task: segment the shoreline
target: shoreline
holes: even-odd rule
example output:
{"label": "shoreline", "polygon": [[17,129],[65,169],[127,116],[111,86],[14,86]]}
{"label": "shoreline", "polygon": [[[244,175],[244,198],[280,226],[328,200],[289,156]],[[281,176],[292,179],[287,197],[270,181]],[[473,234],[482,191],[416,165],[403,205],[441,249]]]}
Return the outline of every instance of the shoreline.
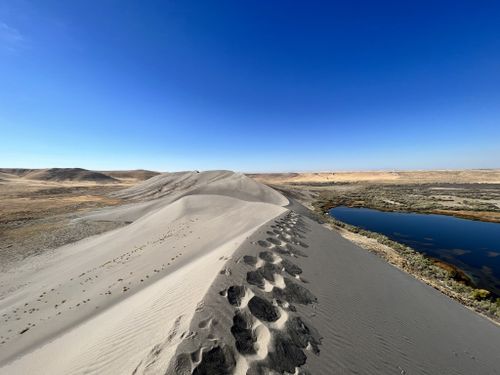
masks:
{"label": "shoreline", "polygon": [[345,223],[330,216],[328,212],[332,207],[324,211],[324,206],[317,205],[322,201],[316,201],[306,206],[320,216],[324,226],[331,230],[336,230],[346,239],[386,260],[390,264],[430,286],[500,326],[500,298],[492,299],[490,291],[477,288],[464,282],[461,278],[464,271],[455,266],[442,261],[437,261],[420,253],[408,246],[393,240],[382,234],[370,231]]}
{"label": "shoreline", "polygon": [[[494,211],[467,211],[465,210],[457,211],[442,209],[436,209],[430,210],[415,208],[414,209],[406,208],[397,209],[397,207],[391,208],[367,204],[364,201],[362,205],[355,202],[332,203],[331,206],[328,202],[322,205],[322,210],[328,211],[334,208],[342,206],[353,208],[363,208],[372,209],[384,212],[409,213],[425,214],[430,215],[438,215],[449,216],[462,219],[492,223],[500,223],[500,212]],[[485,213],[497,214],[499,217],[488,217]]]}

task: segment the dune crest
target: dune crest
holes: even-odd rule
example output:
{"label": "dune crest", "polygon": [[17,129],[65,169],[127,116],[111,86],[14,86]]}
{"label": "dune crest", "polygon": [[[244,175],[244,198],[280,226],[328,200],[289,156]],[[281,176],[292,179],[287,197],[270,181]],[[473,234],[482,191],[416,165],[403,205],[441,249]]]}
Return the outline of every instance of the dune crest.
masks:
{"label": "dune crest", "polygon": [[[277,192],[240,174],[216,171],[203,173],[189,173],[160,175],[120,194],[142,201],[98,213],[95,220],[112,219],[131,210],[135,219],[128,226],[57,249],[52,254],[38,257],[23,264],[10,274],[0,276],[0,307],[5,321],[0,328],[3,342],[0,354],[0,373],[50,373],[54,374],[89,373],[130,373],[153,347],[151,343],[162,343],[163,355],[173,354],[183,332],[187,330],[191,318],[211,283],[235,250],[256,228],[286,210],[280,205],[289,202]],[[56,362],[45,360],[64,351],[65,355]],[[158,188],[163,194],[151,194]],[[176,321],[175,327],[168,327]]]}
{"label": "dune crest", "polygon": [[283,206],[288,204],[288,200],[283,195],[269,187],[254,180],[241,173],[237,173],[230,171],[209,171],[203,172],[189,171],[185,172],[164,173],[153,177],[142,183],[114,194],[115,197],[145,201],[169,196],[170,200],[179,198],[179,197],[192,194],[208,194],[228,196],[249,201],[264,202]]}

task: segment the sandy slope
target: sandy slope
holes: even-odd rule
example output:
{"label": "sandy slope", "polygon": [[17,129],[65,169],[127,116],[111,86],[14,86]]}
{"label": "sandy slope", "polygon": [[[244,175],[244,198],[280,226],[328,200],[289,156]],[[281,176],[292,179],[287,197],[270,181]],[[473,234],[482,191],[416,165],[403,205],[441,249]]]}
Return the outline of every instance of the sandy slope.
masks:
{"label": "sandy slope", "polygon": [[500,345],[500,330],[493,324],[309,219],[301,206],[291,202],[292,212],[282,207],[289,202],[278,193],[239,174],[217,171],[204,173],[162,174],[120,194],[140,201],[124,207],[103,210],[88,217],[100,220],[126,219],[134,222],[126,227],[61,248],[49,256],[36,258],[0,278],[0,309],[5,321],[0,327],[3,343],[0,347],[0,374],[264,374],[268,373],[329,374],[498,374],[498,349]]}
{"label": "sandy slope", "polygon": [[219,275],[205,297],[203,307],[194,315],[190,330],[195,332],[180,344],[166,374],[190,373],[207,374],[215,367],[222,373],[250,374],[273,373],[321,374],[499,374],[498,359],[500,332],[497,326],[415,279],[402,272],[302,215],[287,213],[263,226],[242,244],[225,266],[225,272]]}
{"label": "sandy slope", "polygon": [[[141,211],[133,223],[123,228],[64,247],[47,256],[35,258],[0,278],[0,308],[4,321],[0,328],[3,343],[0,352],[1,373],[116,373],[131,372],[151,349],[159,343],[167,354],[169,348],[175,348],[175,340],[168,341],[170,325],[176,321],[176,332],[182,333],[214,277],[241,242],[259,226],[284,211],[281,206],[264,202],[270,191],[282,202],[288,202],[269,188],[242,177],[250,182],[244,188],[256,198],[252,202],[218,194],[213,188],[210,194],[189,194],[170,202],[164,200]],[[111,209],[105,212],[109,219],[115,214]],[[262,201],[257,201],[259,190],[263,190]],[[134,212],[134,204],[127,207]]]}
{"label": "sandy slope", "polygon": [[187,172],[165,173],[153,177],[141,184],[115,193],[115,197],[142,200],[148,200],[152,198],[158,198],[165,197],[170,201],[189,194],[210,194],[225,195],[249,201],[265,202],[280,205],[284,205],[288,204],[288,200],[274,190],[255,181],[240,173],[236,173],[229,171],[209,171],[201,173],[195,172]]}

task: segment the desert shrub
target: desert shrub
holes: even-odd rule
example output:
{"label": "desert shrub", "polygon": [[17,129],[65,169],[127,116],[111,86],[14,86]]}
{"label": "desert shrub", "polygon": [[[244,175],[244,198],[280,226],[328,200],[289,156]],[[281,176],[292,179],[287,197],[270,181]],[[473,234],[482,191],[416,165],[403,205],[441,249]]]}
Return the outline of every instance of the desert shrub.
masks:
{"label": "desert shrub", "polygon": [[474,289],[472,292],[472,298],[476,300],[483,300],[489,297],[490,293],[490,292],[484,289]]}

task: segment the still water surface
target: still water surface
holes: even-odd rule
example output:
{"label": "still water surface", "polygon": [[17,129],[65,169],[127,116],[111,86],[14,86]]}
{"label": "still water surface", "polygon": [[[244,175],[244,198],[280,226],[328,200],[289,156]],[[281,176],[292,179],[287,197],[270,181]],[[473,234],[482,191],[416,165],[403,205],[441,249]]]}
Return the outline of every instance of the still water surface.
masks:
{"label": "still water surface", "polygon": [[500,224],[483,222],[457,218],[443,215],[391,212],[385,212],[372,209],[360,208],[352,208],[341,206],[330,210],[330,215],[343,222],[371,231],[381,233],[393,240],[407,245],[424,254],[444,261],[454,265],[466,272],[468,276],[472,278],[478,287],[485,288],[500,297]]}

